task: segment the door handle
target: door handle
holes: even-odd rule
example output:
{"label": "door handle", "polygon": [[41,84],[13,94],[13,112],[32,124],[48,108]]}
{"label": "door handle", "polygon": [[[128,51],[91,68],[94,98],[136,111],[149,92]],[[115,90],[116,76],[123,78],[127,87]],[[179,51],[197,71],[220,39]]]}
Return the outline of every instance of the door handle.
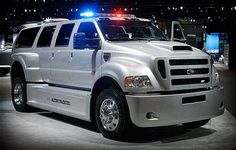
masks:
{"label": "door handle", "polygon": [[51,56],[50,60],[53,60],[55,55],[53,51],[51,54]]}
{"label": "door handle", "polygon": [[71,62],[73,59],[73,55],[74,55],[72,51],[70,54],[69,62]]}

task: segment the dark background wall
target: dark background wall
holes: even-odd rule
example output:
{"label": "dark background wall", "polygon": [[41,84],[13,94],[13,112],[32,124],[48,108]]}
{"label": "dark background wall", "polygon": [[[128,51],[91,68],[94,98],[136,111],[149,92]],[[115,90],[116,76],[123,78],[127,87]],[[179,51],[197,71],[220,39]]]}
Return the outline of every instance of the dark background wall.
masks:
{"label": "dark background wall", "polygon": [[[145,0],[147,1],[139,0],[106,0],[108,1],[100,0],[5,0],[5,2],[2,1],[0,12],[0,34],[4,34],[7,39],[12,32],[15,32],[15,27],[25,23],[42,21],[44,19],[48,17],[66,18],[73,19],[78,18],[80,12],[89,8],[101,13],[120,11],[137,15],[139,17],[143,17],[153,19],[153,15],[158,20],[184,20],[187,25],[204,26],[206,27],[206,32],[226,32],[229,38],[229,69],[236,70],[236,34],[234,29],[236,26],[236,0],[230,0],[225,1],[219,0],[177,0]],[[196,33],[200,32],[196,27]],[[199,44],[200,49],[202,44]]]}

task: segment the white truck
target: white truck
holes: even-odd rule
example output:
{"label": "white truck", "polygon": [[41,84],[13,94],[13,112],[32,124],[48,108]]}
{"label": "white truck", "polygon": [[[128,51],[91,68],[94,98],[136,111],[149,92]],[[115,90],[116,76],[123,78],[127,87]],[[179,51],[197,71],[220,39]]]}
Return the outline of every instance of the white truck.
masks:
{"label": "white truck", "polygon": [[[190,128],[199,127],[207,123],[209,119],[217,116],[223,114],[224,110],[223,97],[223,89],[219,83],[219,75],[213,65],[209,55],[198,49],[182,43],[168,40],[162,32],[147,19],[138,18],[133,15],[102,14],[92,17],[69,21],[65,20],[58,22],[41,23],[26,28],[21,31],[14,44],[11,59],[11,68],[12,100],[16,110],[22,112],[30,111],[32,107],[39,108],[81,119],[87,121],[96,123],[103,136],[113,139],[121,139],[131,127],[154,127],[181,124]],[[174,28],[173,35],[176,34],[178,39],[181,41],[182,28],[175,22],[173,28]]]}

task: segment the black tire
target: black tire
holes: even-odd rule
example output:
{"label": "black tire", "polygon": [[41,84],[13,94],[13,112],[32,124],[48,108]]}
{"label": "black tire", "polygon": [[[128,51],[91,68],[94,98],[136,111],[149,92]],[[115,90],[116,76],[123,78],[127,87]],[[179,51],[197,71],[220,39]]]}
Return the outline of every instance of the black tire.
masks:
{"label": "black tire", "polygon": [[[95,104],[95,118],[98,128],[104,137],[111,139],[118,140],[120,140],[124,138],[124,135],[131,126],[132,128],[132,124],[130,120],[128,108],[125,97],[123,93],[116,89],[104,89],[99,95]],[[103,103],[109,102],[109,99],[112,99],[115,103],[117,107],[114,107],[115,112],[119,111],[118,115],[114,115],[112,121],[119,119],[118,123],[110,123],[113,124],[113,130],[107,128],[103,126],[100,116],[102,116],[100,111],[102,107],[101,107]]]}
{"label": "black tire", "polygon": [[30,112],[32,111],[32,107],[28,106],[27,103],[27,98],[26,87],[26,83],[24,77],[15,77],[13,80],[12,87],[12,91],[11,91],[12,96],[12,100],[15,110],[21,112]]}
{"label": "black tire", "polygon": [[9,73],[10,69],[0,69],[0,76],[4,76]]}
{"label": "black tire", "polygon": [[190,129],[198,128],[204,125],[208,122],[209,122],[210,119],[205,119],[207,120],[203,120],[192,122],[182,124],[187,128]]}

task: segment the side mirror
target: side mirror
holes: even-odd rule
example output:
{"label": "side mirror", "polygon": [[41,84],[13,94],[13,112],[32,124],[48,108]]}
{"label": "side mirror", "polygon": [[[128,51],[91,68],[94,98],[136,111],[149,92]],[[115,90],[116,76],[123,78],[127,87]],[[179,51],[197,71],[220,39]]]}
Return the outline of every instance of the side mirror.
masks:
{"label": "side mirror", "polygon": [[73,45],[74,49],[85,49],[83,48],[93,49],[97,50],[101,48],[100,45],[100,39],[98,38],[86,38],[85,33],[83,32],[79,32],[81,33],[75,33],[74,36]]}
{"label": "side mirror", "polygon": [[175,21],[172,21],[171,34],[171,40],[173,41],[186,42],[186,38],[185,38],[183,30],[179,22]]}

